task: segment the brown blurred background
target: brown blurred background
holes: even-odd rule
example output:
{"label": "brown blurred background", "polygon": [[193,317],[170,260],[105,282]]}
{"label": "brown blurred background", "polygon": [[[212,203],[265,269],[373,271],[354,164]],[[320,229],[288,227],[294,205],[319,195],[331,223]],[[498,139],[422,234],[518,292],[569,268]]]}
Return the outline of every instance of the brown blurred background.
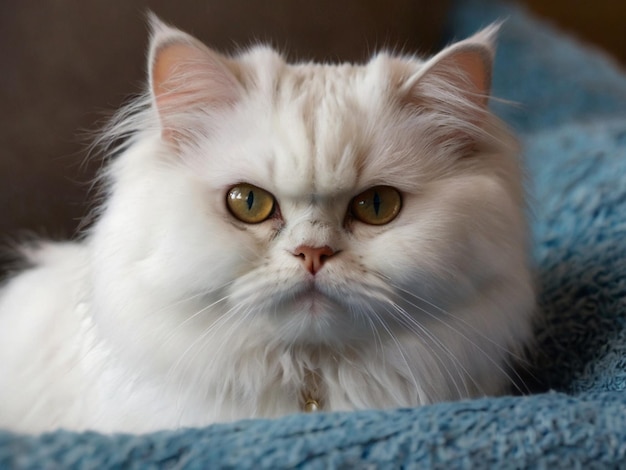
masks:
{"label": "brown blurred background", "polygon": [[[94,0],[87,1],[56,0],[45,2],[7,1],[0,3],[0,56],[3,60],[0,79],[0,244],[9,237],[16,239],[28,231],[55,238],[71,237],[86,209],[87,189],[100,160],[86,160],[86,149],[94,132],[109,114],[132,94],[142,89],[147,38],[145,11],[150,8],[165,20],[189,32],[222,51],[232,50],[258,40],[271,42],[293,57],[335,61],[365,59],[375,49],[388,45],[410,52],[431,52],[440,43],[448,1],[438,0],[232,0]],[[534,11],[606,48],[626,62],[626,2],[599,0],[591,3],[580,0],[525,0]]]}
{"label": "brown blurred background", "polygon": [[595,0],[591,2],[587,0],[522,0],[526,5],[537,15],[545,18],[567,31],[604,49],[621,62],[622,66],[626,68],[626,1],[620,0]]}

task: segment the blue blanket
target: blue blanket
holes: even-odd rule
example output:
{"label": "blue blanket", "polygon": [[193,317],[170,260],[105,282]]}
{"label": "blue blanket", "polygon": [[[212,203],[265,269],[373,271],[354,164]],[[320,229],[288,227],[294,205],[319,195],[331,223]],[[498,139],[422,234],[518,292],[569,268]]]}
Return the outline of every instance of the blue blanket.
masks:
{"label": "blue blanket", "polygon": [[185,468],[241,467],[382,468],[405,466],[417,468],[477,468],[564,467],[581,468],[626,466],[626,231],[626,76],[600,53],[559,34],[516,7],[491,0],[458,0],[450,16],[450,29],[456,37],[464,37],[497,18],[509,17],[501,35],[495,73],[494,94],[519,105],[495,103],[494,109],[518,131],[524,144],[533,212],[534,255],[540,292],[540,321],[537,326],[537,344],[532,355],[534,391],[532,395],[488,398],[399,410],[288,416],[277,420],[253,420],[189,430],[165,431],[145,436],[54,433],[32,437],[0,432],[0,467],[49,468],[53,467],[120,468],[178,467]]}

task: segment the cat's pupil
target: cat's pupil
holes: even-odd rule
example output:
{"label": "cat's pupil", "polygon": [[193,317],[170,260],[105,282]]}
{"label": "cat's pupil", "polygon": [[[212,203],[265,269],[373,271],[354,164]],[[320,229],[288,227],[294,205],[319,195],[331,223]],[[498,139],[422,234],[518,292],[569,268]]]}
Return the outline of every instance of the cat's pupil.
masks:
{"label": "cat's pupil", "polygon": [[249,191],[246,201],[248,209],[250,211],[254,202],[254,195],[253,191]]}
{"label": "cat's pupil", "polygon": [[381,204],[380,196],[379,196],[378,192],[375,192],[374,194],[373,201],[373,205],[376,216],[378,217]]}

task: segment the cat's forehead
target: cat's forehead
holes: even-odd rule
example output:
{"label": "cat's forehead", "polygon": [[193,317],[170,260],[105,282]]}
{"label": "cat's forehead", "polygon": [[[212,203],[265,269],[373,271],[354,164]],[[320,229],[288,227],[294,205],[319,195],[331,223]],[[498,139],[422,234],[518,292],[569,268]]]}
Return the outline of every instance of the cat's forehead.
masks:
{"label": "cat's forehead", "polygon": [[263,96],[267,135],[263,137],[268,139],[273,181],[286,193],[296,195],[332,195],[352,191],[361,184],[367,166],[366,161],[379,136],[376,130],[387,111],[388,93],[384,76],[376,68],[369,65],[328,65],[312,64],[284,65],[272,71],[273,76],[259,78],[259,91]]}
{"label": "cat's forehead", "polygon": [[[294,138],[276,140],[276,151],[283,153],[275,170],[290,174],[295,189],[309,187],[311,192],[326,193],[337,190],[344,186],[353,186],[358,178],[359,160],[366,145],[359,124],[366,124],[365,105],[360,98],[358,90],[362,76],[362,70],[348,66],[341,67],[321,66],[301,66],[293,68],[278,79],[274,104],[276,132],[291,133]],[[286,180],[288,174],[284,174],[281,179]]]}

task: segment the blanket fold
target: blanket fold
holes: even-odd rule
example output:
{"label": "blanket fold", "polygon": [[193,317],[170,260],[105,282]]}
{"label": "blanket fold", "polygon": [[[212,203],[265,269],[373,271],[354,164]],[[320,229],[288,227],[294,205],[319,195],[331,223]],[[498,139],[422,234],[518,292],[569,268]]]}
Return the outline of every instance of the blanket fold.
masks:
{"label": "blanket fold", "polygon": [[411,409],[324,414],[309,416],[292,416],[277,420],[253,420],[232,424],[220,424],[201,429],[161,432],[143,436],[112,435],[108,436],[92,433],[75,434],[62,431],[36,437],[28,437],[5,434],[0,436],[0,462],[3,466],[36,468],[46,462],[54,461],[62,468],[165,467],[170,466],[196,468],[291,468],[305,465],[311,468],[388,468],[392,466],[459,468],[579,467],[607,466],[621,461],[626,451],[626,411],[622,392],[598,392],[576,397],[555,393],[524,397],[489,398]]}

